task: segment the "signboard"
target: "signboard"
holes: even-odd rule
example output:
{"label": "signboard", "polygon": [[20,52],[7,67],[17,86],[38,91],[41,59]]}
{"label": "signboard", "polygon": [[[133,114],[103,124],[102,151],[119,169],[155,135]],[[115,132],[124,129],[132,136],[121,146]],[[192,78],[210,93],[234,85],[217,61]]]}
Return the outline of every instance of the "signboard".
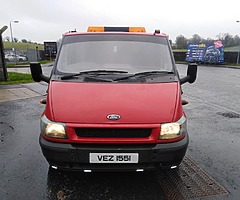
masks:
{"label": "signboard", "polygon": [[44,46],[45,58],[51,60],[56,58],[57,52],[57,42],[44,42]]}
{"label": "signboard", "polygon": [[189,62],[207,63],[212,64],[223,64],[224,62],[224,45],[223,45],[221,40],[217,40],[213,42],[215,43],[207,43],[193,44],[189,44],[186,56],[186,61]]}

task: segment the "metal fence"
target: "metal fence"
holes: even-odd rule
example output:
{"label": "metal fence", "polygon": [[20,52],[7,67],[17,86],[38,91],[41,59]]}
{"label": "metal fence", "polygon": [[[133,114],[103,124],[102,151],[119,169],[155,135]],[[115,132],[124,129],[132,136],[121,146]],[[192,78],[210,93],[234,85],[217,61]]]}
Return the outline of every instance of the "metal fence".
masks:
{"label": "metal fence", "polygon": [[[33,62],[41,60],[44,60],[45,58],[44,51],[42,50],[34,49],[18,50],[16,48],[16,52],[12,51],[12,49],[5,49],[4,51],[6,56],[9,55],[13,55],[17,54],[16,55],[21,57],[22,58],[26,58],[24,59],[16,59],[17,62],[21,62],[22,60],[22,62],[26,61]],[[6,62],[10,62],[12,61],[7,59]]]}

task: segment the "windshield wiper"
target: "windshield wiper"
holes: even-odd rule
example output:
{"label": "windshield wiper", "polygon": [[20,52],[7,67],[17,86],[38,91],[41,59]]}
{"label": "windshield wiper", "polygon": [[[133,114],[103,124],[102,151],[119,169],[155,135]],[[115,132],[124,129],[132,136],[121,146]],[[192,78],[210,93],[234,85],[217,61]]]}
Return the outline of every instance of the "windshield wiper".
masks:
{"label": "windshield wiper", "polygon": [[134,76],[145,75],[160,74],[173,74],[173,72],[165,71],[144,71],[146,72],[141,72],[134,74]]}
{"label": "windshield wiper", "polygon": [[92,70],[88,71],[84,71],[74,74],[66,75],[61,77],[61,80],[65,80],[73,78],[73,77],[87,74],[98,75],[112,74],[119,73],[128,73],[127,71],[113,70]]}
{"label": "windshield wiper", "polygon": [[136,73],[132,75],[127,76],[115,79],[113,80],[116,81],[123,80],[133,77],[142,77],[140,78],[145,77],[150,75],[161,74],[172,74],[175,72],[163,71],[144,71],[146,72],[142,72]]}

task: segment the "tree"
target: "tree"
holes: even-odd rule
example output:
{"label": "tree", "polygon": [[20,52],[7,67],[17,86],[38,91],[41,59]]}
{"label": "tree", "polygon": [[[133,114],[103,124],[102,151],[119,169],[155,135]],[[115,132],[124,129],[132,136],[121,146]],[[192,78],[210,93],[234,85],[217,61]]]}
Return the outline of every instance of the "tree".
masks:
{"label": "tree", "polygon": [[203,43],[214,43],[214,39],[210,38],[204,39],[203,37],[201,41]]}
{"label": "tree", "polygon": [[228,33],[225,33],[224,36],[223,42],[226,47],[233,46],[234,46],[233,36]]}
{"label": "tree", "polygon": [[216,36],[218,39],[219,40],[224,40],[224,33],[220,33]]}
{"label": "tree", "polygon": [[233,37],[234,41],[234,46],[240,45],[240,37],[237,35],[236,35]]}
{"label": "tree", "polygon": [[13,42],[18,42],[18,39],[16,38],[12,39],[15,41]]}
{"label": "tree", "polygon": [[226,47],[235,46],[236,44],[236,42],[232,35],[231,35],[228,33],[221,33],[217,35],[218,39],[223,41],[224,46]]}
{"label": "tree", "polygon": [[8,36],[4,38],[4,41],[10,42],[10,37]]}
{"label": "tree", "polygon": [[25,39],[20,40],[23,42],[21,43],[25,43],[29,42]]}
{"label": "tree", "polygon": [[176,39],[175,44],[177,49],[186,49],[187,47],[188,40],[182,35],[180,35],[176,37]]}
{"label": "tree", "polygon": [[194,34],[190,40],[189,39],[189,43],[198,44],[201,42],[202,42],[202,38],[197,34]]}

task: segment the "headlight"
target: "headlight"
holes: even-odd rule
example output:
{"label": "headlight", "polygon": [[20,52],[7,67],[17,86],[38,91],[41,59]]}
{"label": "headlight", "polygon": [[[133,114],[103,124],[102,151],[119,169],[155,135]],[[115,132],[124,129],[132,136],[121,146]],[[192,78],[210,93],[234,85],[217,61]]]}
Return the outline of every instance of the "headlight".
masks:
{"label": "headlight", "polygon": [[183,116],[176,122],[170,123],[166,123],[161,125],[161,129],[159,137],[159,139],[172,139],[177,138],[181,136],[185,133],[187,132],[187,127],[186,120],[185,116]]}
{"label": "headlight", "polygon": [[67,136],[65,128],[66,127],[65,123],[52,122],[44,115],[41,119],[41,131],[45,136],[54,138],[58,138],[62,139],[67,138]]}

